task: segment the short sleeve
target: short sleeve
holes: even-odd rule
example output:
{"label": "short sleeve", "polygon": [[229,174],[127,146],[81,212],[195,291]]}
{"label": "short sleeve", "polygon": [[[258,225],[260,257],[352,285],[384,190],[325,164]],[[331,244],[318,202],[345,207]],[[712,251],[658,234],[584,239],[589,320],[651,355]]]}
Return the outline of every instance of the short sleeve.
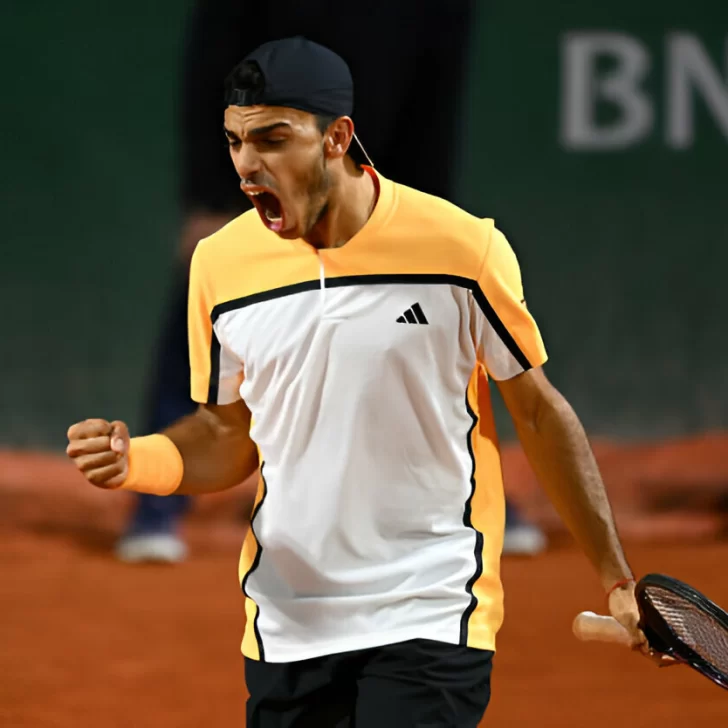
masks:
{"label": "short sleeve", "polygon": [[520,267],[515,254],[505,236],[491,224],[491,230],[481,270],[474,289],[476,326],[475,335],[479,359],[494,380],[505,380],[546,363],[547,355],[539,329],[525,302]]}
{"label": "short sleeve", "polygon": [[243,377],[243,363],[220,341],[214,322],[214,299],[213,289],[207,278],[202,251],[203,245],[198,245],[193,256],[190,271],[188,314],[188,325],[192,400],[204,404],[231,404],[241,398],[239,392]]}

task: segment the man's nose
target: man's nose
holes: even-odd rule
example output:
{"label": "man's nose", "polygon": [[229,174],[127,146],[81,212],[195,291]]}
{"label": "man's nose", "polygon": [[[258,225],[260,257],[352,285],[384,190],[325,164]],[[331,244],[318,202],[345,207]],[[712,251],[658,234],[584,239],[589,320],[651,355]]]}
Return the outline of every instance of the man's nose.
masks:
{"label": "man's nose", "polygon": [[241,180],[252,180],[260,170],[261,166],[261,160],[253,145],[247,144],[241,144],[240,148],[233,156],[233,161],[237,174]]}

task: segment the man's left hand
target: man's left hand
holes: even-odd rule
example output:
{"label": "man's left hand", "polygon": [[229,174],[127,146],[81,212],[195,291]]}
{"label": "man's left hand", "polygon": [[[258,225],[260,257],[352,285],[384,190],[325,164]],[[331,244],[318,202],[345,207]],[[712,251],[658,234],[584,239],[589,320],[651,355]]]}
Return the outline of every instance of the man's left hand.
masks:
{"label": "man's left hand", "polygon": [[632,649],[640,652],[660,667],[665,667],[677,664],[676,660],[656,652],[649,645],[645,635],[639,627],[640,614],[635,595],[635,582],[631,581],[614,589],[609,596],[609,610],[611,614],[628,632],[632,639]]}

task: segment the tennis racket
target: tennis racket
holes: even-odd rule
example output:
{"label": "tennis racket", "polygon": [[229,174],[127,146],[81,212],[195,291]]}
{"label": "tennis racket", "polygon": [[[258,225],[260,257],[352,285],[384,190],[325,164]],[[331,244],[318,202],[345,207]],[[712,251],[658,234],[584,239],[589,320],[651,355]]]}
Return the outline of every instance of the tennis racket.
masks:
{"label": "tennis racket", "polygon": [[[671,658],[694,669],[722,688],[728,689],[728,614],[694,588],[676,579],[660,574],[648,574],[636,584],[635,595],[641,618],[639,625],[653,651]],[[582,612],[574,619],[573,632],[577,638],[584,641],[597,641],[608,642],[629,646],[631,642],[628,631],[614,618],[595,614],[591,612]]]}

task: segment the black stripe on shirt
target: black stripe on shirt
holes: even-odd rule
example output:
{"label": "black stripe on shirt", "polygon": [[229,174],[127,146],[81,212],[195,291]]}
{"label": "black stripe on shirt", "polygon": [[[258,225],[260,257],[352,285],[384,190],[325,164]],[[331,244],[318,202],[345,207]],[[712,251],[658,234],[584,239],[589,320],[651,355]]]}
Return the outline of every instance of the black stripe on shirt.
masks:
{"label": "black stripe on shirt", "polygon": [[467,447],[471,460],[471,471],[470,480],[471,490],[464,507],[463,524],[468,528],[473,530],[475,535],[475,547],[474,551],[475,563],[475,571],[468,581],[465,588],[467,593],[470,597],[470,601],[461,618],[460,631],[460,645],[467,646],[469,620],[478,603],[473,591],[474,585],[483,573],[482,553],[484,539],[482,533],[473,527],[472,520],[472,502],[476,488],[476,480],[475,476],[476,464],[472,443],[472,435],[478,423],[478,418],[470,405],[466,389],[465,400],[466,411],[473,422],[467,433]]}
{"label": "black stripe on shirt", "polygon": [[[263,485],[263,494],[251,517],[250,528],[257,545],[257,551],[253,562],[245,576],[241,584],[241,588],[245,596],[252,599],[246,590],[246,586],[250,578],[259,565],[261,559],[263,548],[255,532],[254,525],[255,520],[264,502],[268,492],[267,483],[264,474],[265,461],[260,464],[260,475]],[[258,625],[258,621],[260,613],[260,604],[254,600],[256,607],[256,613],[253,624],[254,632],[258,646],[260,661],[265,662],[265,653],[263,644]]]}
{"label": "black stripe on shirt", "polygon": [[[432,285],[450,285],[470,290],[476,302],[490,324],[522,368],[527,370],[532,368],[531,364],[495,311],[477,282],[468,278],[447,274],[405,273],[387,274],[357,275],[326,278],[325,288],[335,288],[362,285],[415,285],[419,284]],[[321,285],[319,278],[273,289],[218,304],[212,310],[211,316],[213,324],[221,314],[259,303],[300,293],[319,289]]]}
{"label": "black stripe on shirt", "polygon": [[218,404],[220,370],[221,348],[220,343],[213,328],[211,337],[210,356],[210,371],[207,401],[208,404]]}
{"label": "black stripe on shirt", "polygon": [[496,333],[518,363],[525,371],[530,370],[532,366],[525,354],[521,349],[491,305],[477,282],[472,290],[475,301]]}

